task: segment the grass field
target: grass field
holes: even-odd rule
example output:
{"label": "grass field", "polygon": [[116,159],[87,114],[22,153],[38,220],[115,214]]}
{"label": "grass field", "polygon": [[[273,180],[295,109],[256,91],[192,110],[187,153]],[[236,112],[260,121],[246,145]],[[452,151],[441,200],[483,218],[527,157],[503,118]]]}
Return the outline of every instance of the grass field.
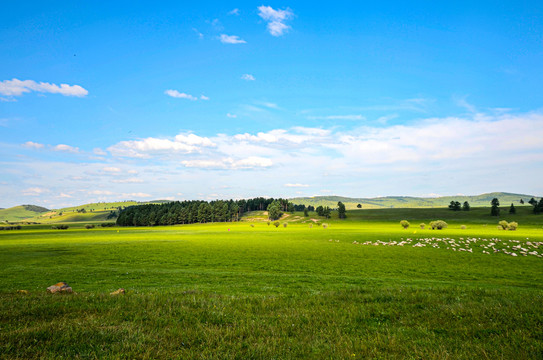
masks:
{"label": "grass field", "polygon": [[[268,225],[259,213],[249,214],[250,221],[148,228],[109,228],[52,230],[34,225],[0,233],[0,358],[246,358],[281,359],[288,358],[509,359],[534,359],[543,358],[543,258],[536,256],[543,253],[543,217],[530,214],[527,208],[505,219],[520,223],[517,231],[497,230],[497,218],[488,216],[489,208],[456,213],[441,209],[397,209],[348,211],[348,220],[320,220],[328,225],[326,229],[298,213],[283,220],[288,227]],[[77,294],[67,295],[47,295],[44,288],[59,281],[67,281]],[[446,230],[419,229],[418,223],[444,219],[450,224]],[[121,286],[128,294],[115,297],[108,294]],[[412,226],[405,231],[399,224],[400,219],[410,220]]]}

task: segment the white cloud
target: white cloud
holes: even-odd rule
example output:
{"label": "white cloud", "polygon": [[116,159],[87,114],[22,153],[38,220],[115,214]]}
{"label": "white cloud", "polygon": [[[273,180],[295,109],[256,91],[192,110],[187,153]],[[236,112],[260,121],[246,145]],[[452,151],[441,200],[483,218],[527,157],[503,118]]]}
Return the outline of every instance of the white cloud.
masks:
{"label": "white cloud", "polygon": [[171,97],[178,98],[187,99],[193,101],[195,101],[199,99],[189,94],[178,92],[180,91],[170,89],[163,92],[167,95]]}
{"label": "white cloud", "polygon": [[220,160],[208,159],[210,160],[192,160],[182,161],[182,164],[186,167],[200,168],[217,169],[239,169],[264,168],[269,167],[273,165],[273,163],[270,159],[256,156],[251,156],[251,157],[235,160],[231,158],[224,158]]}
{"label": "white cloud", "polygon": [[39,196],[45,193],[49,192],[49,190],[44,188],[36,187],[32,187],[30,188],[29,188],[22,190],[22,195],[27,196]]}
{"label": "white cloud", "polygon": [[104,172],[113,173],[120,173],[121,171],[121,169],[117,167],[105,167],[102,169]]}
{"label": "white cloud", "polygon": [[255,77],[253,75],[249,74],[243,74],[241,77],[241,79],[248,81],[255,81]]}
{"label": "white cloud", "polygon": [[44,147],[44,145],[39,143],[37,143],[30,141],[28,141],[22,145],[23,147],[36,149],[40,149]]}
{"label": "white cloud", "polygon": [[237,118],[237,115],[228,113],[225,115],[229,118]]}
{"label": "white cloud", "polygon": [[100,148],[94,148],[93,151],[94,154],[104,156],[102,155],[107,155],[107,153],[103,150]]}
{"label": "white cloud", "polygon": [[196,145],[201,146],[212,147],[216,146],[209,138],[205,137],[201,137],[194,134],[179,134],[175,136],[175,141],[177,142],[186,144],[191,145]]}
{"label": "white cloud", "polygon": [[200,98],[202,100],[209,100],[209,97],[205,96],[206,95],[201,95]]}
{"label": "white cloud", "polygon": [[172,152],[186,154],[200,152],[203,147],[212,147],[216,145],[208,138],[199,136],[192,134],[178,134],[174,140],[159,138],[152,138],[152,137],[140,140],[122,141],[108,148],[108,150],[112,155],[124,157],[147,158],[157,154],[168,154]]}
{"label": "white cloud", "polygon": [[267,22],[267,28],[269,32],[272,36],[280,36],[284,34],[291,27],[287,25],[284,22],[290,19],[294,16],[293,12],[289,9],[279,10],[281,9],[276,10],[269,6],[258,6],[259,16]]}
{"label": "white cloud", "polygon": [[293,183],[295,184],[288,183],[283,185],[286,187],[294,188],[298,188],[309,187],[309,185],[307,184]]}
{"label": "white cloud", "polygon": [[63,193],[61,192],[58,196],[58,198],[72,198],[72,196],[68,194]]}
{"label": "white cloud", "polygon": [[246,43],[246,41],[240,38],[238,37],[240,36],[231,35],[221,34],[219,38],[219,39],[222,43],[229,44],[242,44]]}
{"label": "white cloud", "polygon": [[236,15],[236,16],[240,14],[240,10],[237,8],[234,9],[228,12],[228,15]]}
{"label": "white cloud", "polygon": [[79,85],[74,85],[62,84],[58,85],[49,83],[41,82],[39,83],[32,80],[20,80],[13,78],[15,79],[0,81],[0,94],[10,96],[20,96],[24,93],[28,93],[34,91],[42,93],[47,93],[60,94],[66,96],[85,97],[88,93],[88,91]]}
{"label": "white cloud", "polygon": [[73,153],[77,153],[79,152],[79,148],[64,144],[59,144],[51,148],[55,151]]}
{"label": "white cloud", "polygon": [[114,183],[141,183],[145,182],[141,179],[137,178],[129,178],[125,179],[115,179],[111,181]]}

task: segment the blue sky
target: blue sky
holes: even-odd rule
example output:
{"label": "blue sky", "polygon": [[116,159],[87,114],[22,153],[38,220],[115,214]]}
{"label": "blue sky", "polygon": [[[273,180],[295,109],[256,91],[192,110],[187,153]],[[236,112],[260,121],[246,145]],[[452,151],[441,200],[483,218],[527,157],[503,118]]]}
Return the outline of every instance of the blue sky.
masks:
{"label": "blue sky", "polygon": [[333,194],[358,197],[389,195],[433,196],[504,191],[541,195],[543,116],[543,4],[539,2],[340,2],[324,5],[313,2],[149,2],[77,3],[65,1],[50,3],[21,1],[4,5],[0,17],[0,201],[0,208],[26,203],[57,207],[95,201],[123,200],[240,198],[258,196],[289,197]]}

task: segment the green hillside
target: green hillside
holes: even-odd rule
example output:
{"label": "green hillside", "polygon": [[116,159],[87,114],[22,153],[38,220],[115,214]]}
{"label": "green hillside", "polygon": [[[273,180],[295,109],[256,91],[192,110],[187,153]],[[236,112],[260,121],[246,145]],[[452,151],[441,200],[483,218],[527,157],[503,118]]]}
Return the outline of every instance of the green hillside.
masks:
{"label": "green hillside", "polygon": [[289,200],[296,204],[300,204],[318,206],[328,206],[333,208],[337,206],[338,201],[344,202],[347,209],[356,209],[358,204],[361,204],[363,209],[386,208],[413,208],[436,207],[445,207],[449,205],[451,201],[458,201],[462,203],[468,201],[471,206],[482,207],[490,206],[490,201],[494,198],[498,198],[502,206],[508,205],[513,203],[517,206],[521,205],[519,200],[523,199],[526,204],[533,197],[540,198],[532,195],[495,192],[472,196],[449,196],[430,198],[399,196],[392,196],[372,198],[353,198],[337,196],[322,196],[293,198]]}
{"label": "green hillside", "polygon": [[29,218],[34,217],[39,215],[51,211],[48,209],[43,207],[32,205],[22,205],[4,209],[0,209],[0,221],[9,221],[11,222],[16,221],[20,221]]}

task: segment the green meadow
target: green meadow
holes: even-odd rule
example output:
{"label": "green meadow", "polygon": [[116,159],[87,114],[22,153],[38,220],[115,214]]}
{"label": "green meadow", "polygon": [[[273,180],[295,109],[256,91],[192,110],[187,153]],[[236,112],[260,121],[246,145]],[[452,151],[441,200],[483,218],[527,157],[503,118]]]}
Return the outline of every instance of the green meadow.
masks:
{"label": "green meadow", "polygon": [[[120,359],[169,358],[342,359],[534,359],[543,358],[543,257],[543,216],[530,213],[531,207],[518,207],[517,214],[491,218],[488,208],[475,208],[468,212],[454,212],[444,209],[349,210],[345,220],[304,217],[300,212],[283,218],[279,227],[266,223],[263,213],[248,214],[242,222],[131,228],[84,228],[85,222],[72,222],[68,230],[53,230],[48,225],[29,225],[20,230],[0,231],[0,358],[105,358]],[[46,294],[46,287],[64,280],[76,291],[73,295]],[[444,230],[421,229],[419,223],[442,219],[450,225]],[[500,219],[519,222],[517,231],[498,230],[497,226]],[[109,295],[120,287],[126,289],[126,295]],[[412,223],[406,230],[399,223],[404,218]]]}

